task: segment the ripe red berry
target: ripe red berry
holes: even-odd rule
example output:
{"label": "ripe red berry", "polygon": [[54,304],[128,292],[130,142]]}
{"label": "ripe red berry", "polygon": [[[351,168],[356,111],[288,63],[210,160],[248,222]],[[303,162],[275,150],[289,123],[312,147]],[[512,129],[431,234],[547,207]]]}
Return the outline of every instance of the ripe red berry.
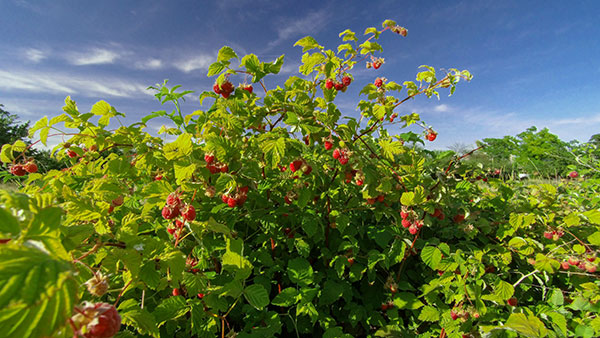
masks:
{"label": "ripe red berry", "polygon": [[335,89],[338,91],[343,90],[345,86],[344,85],[343,83],[336,82],[334,85]]}
{"label": "ripe red berry", "polygon": [[339,149],[335,149],[333,152],[333,158],[335,159],[339,159],[341,157],[341,153]]}
{"label": "ripe red berry", "polygon": [[344,156],[343,156],[338,159],[338,160],[340,164],[344,165],[348,163],[348,157]]}
{"label": "ripe red berry", "polygon": [[544,237],[548,239],[553,239],[553,233],[548,231],[545,231],[544,233]]}
{"label": "ripe red berry", "polygon": [[385,303],[381,305],[381,310],[383,311],[387,311],[387,310],[389,307],[387,303]]}
{"label": "ripe red berry", "polygon": [[217,84],[219,83],[214,83],[213,87],[213,91],[217,94],[221,94],[221,90],[219,85]]}
{"label": "ripe red berry", "polygon": [[300,160],[296,160],[292,162],[291,162],[289,166],[291,171],[294,172],[295,172],[301,168],[303,162]]}
{"label": "ripe red berry", "polygon": [[413,235],[414,235],[418,232],[418,228],[416,226],[412,225],[409,228],[409,233]]}
{"label": "ripe red berry", "polygon": [[247,92],[251,94],[253,93],[253,89],[252,85],[245,85],[247,86],[242,86],[242,89],[247,91]]}
{"label": "ripe red berry", "polygon": [[292,202],[292,200],[286,195],[285,197],[284,195],[284,200],[286,204],[291,204]]}
{"label": "ripe red berry", "polygon": [[597,269],[597,267],[595,265],[587,264],[586,263],[585,268],[588,273],[595,273]]}
{"label": "ripe red berry", "polygon": [[163,176],[159,174],[155,176],[154,179],[155,181],[159,181],[163,179]]}
{"label": "ripe red berry", "polygon": [[94,303],[84,302],[83,306],[76,308],[75,314],[71,319],[72,322],[79,327],[85,327],[85,338],[107,338],[115,336],[121,327],[121,318],[113,305],[105,303]]}
{"label": "ripe red berry", "polygon": [[173,192],[169,194],[166,200],[166,204],[169,206],[173,207],[178,206],[180,205],[181,201],[179,197],[179,194],[175,192]]}
{"label": "ripe red berry", "polygon": [[330,150],[333,146],[333,143],[329,141],[325,141],[324,144],[324,146],[326,150]]}
{"label": "ripe red berry", "polygon": [[74,158],[78,156],[76,152],[72,150],[69,149],[67,152],[67,154],[70,158]]}
{"label": "ripe red berry", "polygon": [[385,198],[385,195],[380,195],[378,196],[377,197],[377,201],[379,202],[383,202]]}
{"label": "ripe red berry", "polygon": [[362,186],[364,183],[365,182],[361,179],[357,179],[356,181],[356,185],[358,186]]}
{"label": "ripe red berry", "polygon": [[221,92],[221,94],[224,98],[228,98],[230,94],[234,91],[234,87],[232,83],[227,80],[225,82],[221,84],[220,88]]}
{"label": "ripe red berry", "polygon": [[222,165],[219,169],[221,173],[225,173],[228,172],[228,168],[229,169],[227,164],[223,164],[225,165]]}
{"label": "ripe red berry", "polygon": [[508,305],[513,306],[513,307],[518,305],[517,304],[518,302],[516,297],[513,297],[507,300]]}
{"label": "ripe red berry", "polygon": [[35,163],[30,161],[24,165],[24,169],[29,173],[35,173],[38,171],[38,167]]}
{"label": "ripe red berry", "polygon": [[405,220],[408,218],[409,214],[407,212],[401,211],[400,214],[402,219]]}
{"label": "ripe red berry", "polygon": [[228,203],[229,196],[227,194],[223,194],[222,196],[222,200],[224,203]]}
{"label": "ripe red berry", "polygon": [[309,175],[312,171],[312,167],[310,165],[306,165],[304,169],[304,173],[305,175]]}
{"label": "ripe red berry", "polygon": [[456,223],[460,223],[465,220],[465,215],[461,214],[459,214],[457,215],[453,218],[453,221]]}
{"label": "ripe red berry", "polygon": [[577,266],[580,262],[579,259],[572,257],[571,256],[568,260],[568,263],[573,266]]}
{"label": "ripe red berry", "polygon": [[228,197],[227,202],[227,203],[230,208],[234,208],[237,204],[237,200],[236,199],[232,197]]}
{"label": "ripe red berry", "polygon": [[383,85],[383,80],[381,78],[377,78],[374,82],[374,85],[379,88],[380,87]]}
{"label": "ripe red berry", "polygon": [[291,232],[292,231],[291,228],[287,227],[283,229],[283,232],[287,235],[289,235]]}
{"label": "ripe red berry", "polygon": [[401,223],[404,228],[409,228],[411,226],[411,222],[409,220],[405,219],[403,219]]}
{"label": "ripe red berry", "polygon": [[348,86],[351,84],[352,80],[349,76],[345,76],[342,78],[342,82],[343,86],[347,87]]}
{"label": "ripe red berry", "polygon": [[213,156],[215,155],[210,154],[206,154],[204,157],[205,162],[208,164],[214,163],[213,162],[215,157]]}
{"label": "ripe red berry", "polygon": [[166,205],[162,210],[162,215],[164,219],[172,219],[178,216],[179,216],[179,208],[177,207],[173,207]]}
{"label": "ripe red berry", "polygon": [[577,171],[573,171],[569,173],[569,177],[573,179],[578,177],[579,175]]}
{"label": "ripe red berry", "polygon": [[381,65],[381,62],[380,61],[376,61],[372,63],[372,67],[375,69],[379,69]]}
{"label": "ripe red berry", "polygon": [[334,83],[332,79],[327,79],[325,83],[325,87],[328,89],[332,89],[334,87]]}
{"label": "ripe red berry", "polygon": [[198,293],[197,296],[199,299],[203,299],[205,295],[204,293]]}
{"label": "ripe red berry", "polygon": [[188,204],[189,205],[184,206],[182,213],[183,218],[188,221],[192,221],[195,220],[196,216],[196,212],[194,207],[192,205]]}
{"label": "ripe red berry", "polygon": [[180,294],[180,290],[178,288],[174,288],[172,291],[172,295],[175,296],[179,296]]}
{"label": "ripe red berry", "polygon": [[569,270],[570,266],[569,262],[565,261],[561,262],[561,268],[564,270]]}
{"label": "ripe red berry", "polygon": [[11,167],[10,170],[11,173],[16,176],[23,176],[27,174],[27,172],[25,168],[22,165],[18,164]]}
{"label": "ripe red berry", "polygon": [[460,316],[453,310],[452,309],[450,314],[453,321],[454,320],[455,320]]}
{"label": "ripe red berry", "polygon": [[432,142],[436,139],[437,135],[437,133],[433,132],[429,132],[426,137],[428,138],[426,139]]}

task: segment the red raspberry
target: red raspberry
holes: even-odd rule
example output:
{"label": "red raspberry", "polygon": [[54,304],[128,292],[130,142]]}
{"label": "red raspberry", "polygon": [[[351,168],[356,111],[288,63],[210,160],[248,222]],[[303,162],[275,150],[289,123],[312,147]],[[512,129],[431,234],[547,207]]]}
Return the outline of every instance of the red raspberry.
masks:
{"label": "red raspberry", "polygon": [[229,169],[227,164],[225,164],[221,166],[219,170],[220,170],[221,173],[225,173],[228,172]]}
{"label": "red raspberry", "polygon": [[121,325],[121,318],[113,305],[105,303],[94,303],[84,302],[83,307],[75,308],[76,315],[73,316],[72,321],[77,324],[86,327],[85,334],[81,335],[86,338],[110,338],[117,334]]}
{"label": "red raspberry", "polygon": [[228,203],[229,196],[225,194],[222,195],[222,200],[224,203]]}
{"label": "red raspberry", "polygon": [[207,168],[211,174],[215,174],[219,172],[220,172],[219,167],[218,169],[215,165],[211,164],[206,166],[208,167]]}
{"label": "red raspberry", "polygon": [[242,89],[247,91],[247,92],[251,94],[253,93],[253,89],[252,85],[244,85],[246,86],[242,86]]}
{"label": "red raspberry", "polygon": [[16,176],[23,176],[27,174],[27,172],[25,168],[22,165],[18,164],[11,167],[10,170],[11,173]]}
{"label": "red raspberry", "polygon": [[205,162],[208,164],[214,163],[213,162],[215,157],[213,156],[215,155],[210,154],[206,154],[204,157]]}
{"label": "red raspberry", "polygon": [[597,269],[598,268],[594,265],[589,264],[585,264],[585,268],[588,273],[595,273]]}
{"label": "red raspberry", "polygon": [[405,220],[408,218],[409,214],[407,212],[401,211],[400,214],[402,219]]}
{"label": "red raspberry", "polygon": [[432,142],[436,139],[437,135],[438,134],[432,131],[431,131],[426,135],[427,139],[428,140]]}
{"label": "red raspberry", "polygon": [[305,175],[309,175],[312,171],[312,167],[310,165],[306,165],[304,169],[304,173]]}
{"label": "red raspberry", "polygon": [[404,228],[409,228],[411,226],[411,222],[409,220],[405,219],[403,219],[401,223]]}
{"label": "red raspberry", "polygon": [[228,97],[234,90],[234,87],[232,83],[228,81],[223,82],[220,87],[221,91],[221,95],[223,95],[223,97],[228,98],[224,96],[226,93]]}
{"label": "red raspberry", "polygon": [[163,179],[163,176],[159,174],[155,176],[154,179],[155,181],[159,181]]}
{"label": "red raspberry", "polygon": [[381,65],[381,62],[379,61],[374,62],[372,63],[372,67],[375,69],[379,69]]}
{"label": "red raspberry", "polygon": [[414,235],[418,232],[418,228],[413,225],[412,225],[407,229],[409,229],[409,233],[413,235]]}
{"label": "red raspberry", "polygon": [[324,144],[324,146],[326,150],[330,150],[333,146],[333,143],[329,141],[325,141]]}
{"label": "red raspberry", "polygon": [[348,76],[344,76],[342,79],[342,84],[346,87],[350,85],[352,81],[352,79]]}
{"label": "red raspberry", "polygon": [[335,159],[339,159],[341,157],[341,153],[339,149],[335,149],[333,152],[333,158]]}
{"label": "red raspberry", "polygon": [[455,222],[456,223],[460,223],[465,219],[465,215],[459,214],[457,215],[453,218],[454,223]]}
{"label": "red raspberry", "polygon": [[228,92],[222,92],[221,94],[223,98],[227,99],[230,95],[230,93]]}
{"label": "red raspberry", "polygon": [[327,79],[325,83],[325,87],[328,89],[332,89],[334,87],[334,83],[332,79]]}
{"label": "red raspberry", "polygon": [[237,200],[236,199],[232,197],[228,197],[227,203],[230,208],[234,208],[237,204]]}
{"label": "red raspberry", "polygon": [[188,204],[189,205],[184,206],[182,213],[183,218],[188,221],[192,221],[195,220],[196,216],[196,212],[194,207],[192,205]]}
{"label": "red raspberry", "polygon": [[376,199],[377,198],[368,198],[366,202],[369,205],[371,205],[375,203]]}
{"label": "red raspberry", "polygon": [[221,89],[218,84],[219,83],[214,83],[213,87],[213,91],[217,94],[221,94]]}
{"label": "red raspberry", "polygon": [[568,263],[573,266],[577,266],[580,262],[579,259],[572,257],[571,256],[568,260]]}
{"label": "red raspberry", "polygon": [[67,153],[67,154],[70,158],[74,158],[78,156],[76,152],[72,150],[68,150]]}
{"label": "red raspberry", "polygon": [[182,228],[184,224],[182,221],[178,220],[177,219],[174,223],[177,229],[178,228]]}
{"label": "red raspberry", "polygon": [[354,263],[354,258],[348,258],[347,260],[351,267]]}
{"label": "red raspberry", "polygon": [[335,83],[334,86],[337,91],[343,90],[345,87],[343,83]]}
{"label": "red raspberry", "polygon": [[174,235],[176,231],[176,229],[174,228],[167,228],[167,232],[172,235]]}
{"label": "red raspberry", "polygon": [[577,171],[573,171],[569,173],[568,176],[573,179],[577,178],[579,175]]}
{"label": "red raspberry", "polygon": [[30,161],[24,165],[24,169],[29,173],[35,173],[38,171],[38,167],[34,162]]}
{"label": "red raspberry", "polygon": [[175,296],[179,296],[180,294],[180,290],[178,288],[174,288],[172,291],[172,295]]}
{"label": "red raspberry", "polygon": [[517,306],[518,300],[517,302],[517,298],[513,297],[507,300],[508,305],[513,306],[513,307]]}
{"label": "red raspberry", "polygon": [[167,205],[173,207],[179,206],[181,202],[180,197],[179,199],[179,194],[175,192],[169,194],[166,200]]}
{"label": "red raspberry", "polygon": [[377,197],[377,201],[379,202],[383,202],[385,198],[385,195],[380,195]]}
{"label": "red raspberry", "polygon": [[389,308],[387,303],[385,303],[381,305],[381,310],[383,311],[387,311],[388,307]]}
{"label": "red raspberry", "polygon": [[292,202],[292,200],[286,195],[284,198],[285,203],[287,204],[291,204]]}
{"label": "red raspberry", "polygon": [[357,179],[356,181],[356,185],[361,186],[365,183],[364,182],[362,179]]}
{"label": "red raspberry", "polygon": [[544,237],[548,239],[553,239],[553,233],[548,231],[545,231],[544,233]]}
{"label": "red raspberry", "polygon": [[569,270],[570,267],[569,262],[565,261],[561,262],[561,268],[564,270]]}
{"label": "red raspberry", "polygon": [[295,172],[301,168],[303,162],[300,160],[296,160],[289,164],[289,166],[291,171],[294,172]]}
{"label": "red raspberry", "polygon": [[344,156],[343,156],[338,159],[338,160],[340,164],[344,165],[348,163],[348,157]]}
{"label": "red raspberry", "polygon": [[180,208],[176,207],[165,206],[162,210],[162,215],[164,219],[172,219],[178,216],[179,216],[179,209]]}
{"label": "red raspberry", "polygon": [[203,293],[199,293],[198,292],[197,297],[200,299],[204,298],[205,294]]}
{"label": "red raspberry", "polygon": [[374,83],[375,86],[379,88],[380,87],[383,85],[383,80],[381,78],[377,78]]}
{"label": "red raspberry", "polygon": [[452,309],[450,314],[453,321],[454,320],[455,320],[460,316],[453,310]]}

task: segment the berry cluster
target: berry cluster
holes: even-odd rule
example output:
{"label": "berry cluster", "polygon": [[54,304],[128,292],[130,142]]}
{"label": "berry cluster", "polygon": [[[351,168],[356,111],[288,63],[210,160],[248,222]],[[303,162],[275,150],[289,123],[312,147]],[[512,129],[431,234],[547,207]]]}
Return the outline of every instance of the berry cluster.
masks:
{"label": "berry cluster", "polygon": [[249,188],[245,186],[238,189],[233,193],[227,193],[222,195],[222,201],[227,204],[230,208],[233,208],[237,206],[241,207],[245,203],[247,199],[247,195]]}
{"label": "berry cluster", "polygon": [[222,95],[223,98],[227,99],[234,90],[234,86],[230,81],[226,79],[223,83],[219,85],[216,81],[213,86],[213,91],[217,94]]}
{"label": "berry cluster", "polygon": [[70,322],[75,332],[76,336],[82,336],[86,338],[110,338],[117,334],[121,325],[121,318],[116,309],[113,305],[105,303],[96,303],[84,302],[82,306],[74,308],[76,313],[70,320]]}
{"label": "berry cluster", "polygon": [[584,259],[580,259],[576,257],[569,257],[567,261],[563,261],[561,264],[561,268],[564,270],[569,270],[571,266],[579,268],[580,270],[584,270],[590,273],[595,273],[597,270],[597,266],[593,263],[596,259],[596,255],[589,255]]}
{"label": "berry cluster", "polygon": [[340,164],[345,165],[348,163],[349,157],[350,154],[349,154],[348,150],[344,149],[336,148],[333,152],[332,157],[333,155],[333,158],[338,160]]}
{"label": "berry cluster", "polygon": [[206,167],[210,172],[211,174],[224,173],[228,172],[229,168],[227,164],[223,163],[221,163],[215,160],[215,156],[212,154],[207,154],[203,157],[206,163]]}
{"label": "berry cluster", "polygon": [[417,218],[417,213],[413,210],[407,208],[407,207],[403,206],[400,213],[402,220],[401,224],[404,228],[408,228],[410,234],[415,235],[418,231],[423,225],[423,221]]}
{"label": "berry cluster", "polygon": [[550,230],[544,232],[544,237],[548,239],[556,241],[564,235],[564,231],[560,230]]}
{"label": "berry cluster", "polygon": [[378,58],[371,56],[371,61],[366,63],[366,68],[368,69],[370,68],[379,69],[381,65],[385,62],[384,58]]}
{"label": "berry cluster", "polygon": [[166,229],[168,232],[178,238],[183,228],[186,221],[189,222],[195,220],[196,216],[196,210],[191,204],[187,203],[183,203],[180,198],[181,194],[178,190],[168,195],[166,200],[166,204],[162,210],[162,214],[163,218],[168,220],[173,219],[180,217],[182,218],[182,220],[176,219],[173,223],[175,227],[174,228],[170,227]]}
{"label": "berry cluster", "polygon": [[28,173],[36,173],[38,170],[38,166],[32,161],[28,161],[27,163],[23,164],[16,164],[10,167],[10,173],[16,176],[23,176],[27,174]]}
{"label": "berry cluster", "polygon": [[374,198],[368,198],[366,202],[367,205],[373,205],[375,202],[384,203],[385,197],[385,195],[380,195]]}
{"label": "berry cluster", "polygon": [[340,91],[345,92],[348,86],[352,83],[352,79],[348,76],[346,75],[342,77],[341,82],[334,81],[333,79],[327,79],[325,82],[325,87],[326,89],[330,89],[334,88],[338,91]]}

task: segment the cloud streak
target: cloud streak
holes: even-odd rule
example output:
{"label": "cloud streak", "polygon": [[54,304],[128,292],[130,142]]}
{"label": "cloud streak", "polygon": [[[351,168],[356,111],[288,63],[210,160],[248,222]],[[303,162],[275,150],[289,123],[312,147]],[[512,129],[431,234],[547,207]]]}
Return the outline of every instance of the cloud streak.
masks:
{"label": "cloud streak", "polygon": [[40,93],[63,94],[73,95],[78,94],[90,97],[97,96],[126,97],[137,97],[148,94],[145,86],[135,82],[114,77],[100,78],[94,77],[98,80],[90,80],[88,76],[81,76],[63,73],[28,71],[12,70],[0,69],[0,88],[9,91],[26,91]]}
{"label": "cloud streak", "polygon": [[67,55],[67,59],[71,64],[80,66],[87,65],[108,64],[112,64],[122,56],[118,53],[107,49],[101,48],[94,48],[89,51],[84,53],[78,52]]}
{"label": "cloud streak", "polygon": [[329,14],[325,9],[310,13],[304,17],[298,19],[286,20],[279,23],[277,32],[278,38],[268,44],[268,49],[272,48],[289,39],[295,37],[302,35],[308,35],[313,34],[323,28],[327,22]]}

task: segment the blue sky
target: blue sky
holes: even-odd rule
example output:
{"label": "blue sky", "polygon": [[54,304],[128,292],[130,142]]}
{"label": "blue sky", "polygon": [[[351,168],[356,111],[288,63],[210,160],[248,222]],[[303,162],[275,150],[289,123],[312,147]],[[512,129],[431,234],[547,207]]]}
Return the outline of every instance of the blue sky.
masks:
{"label": "blue sky", "polygon": [[[600,1],[594,1],[272,1],[256,0],[190,1],[130,1],[0,0],[0,49],[0,101],[6,110],[19,115],[22,120],[36,120],[45,115],[58,115],[67,94],[76,100],[81,111],[88,111],[96,101],[105,100],[127,115],[127,122],[133,123],[149,112],[163,109],[146,88],[166,79],[198,93],[210,89],[214,79],[206,77],[207,69],[222,45],[229,45],[241,56],[254,52],[262,61],[271,61],[281,54],[286,54],[281,77],[266,78],[267,87],[273,87],[298,70],[302,50],[292,44],[308,34],[328,48],[335,49],[340,42],[338,34],[348,28],[361,35],[370,26],[380,27],[383,19],[392,19],[409,30],[406,39],[390,33],[381,36],[386,62],[378,71],[358,65],[353,72],[356,84],[335,100],[345,115],[358,116],[356,108],[360,87],[381,75],[397,82],[414,79],[420,65],[425,64],[441,69],[453,68],[468,69],[475,76],[471,83],[461,83],[453,97],[441,93],[441,100],[418,98],[398,107],[398,114],[416,112],[439,132],[437,140],[427,146],[443,150],[457,144],[472,144],[479,139],[516,134],[531,126],[546,127],[566,141],[576,139],[585,142],[600,129]],[[183,108],[188,112],[202,108],[196,96],[190,96]],[[166,120],[155,119],[149,122],[151,130],[157,130]]]}

